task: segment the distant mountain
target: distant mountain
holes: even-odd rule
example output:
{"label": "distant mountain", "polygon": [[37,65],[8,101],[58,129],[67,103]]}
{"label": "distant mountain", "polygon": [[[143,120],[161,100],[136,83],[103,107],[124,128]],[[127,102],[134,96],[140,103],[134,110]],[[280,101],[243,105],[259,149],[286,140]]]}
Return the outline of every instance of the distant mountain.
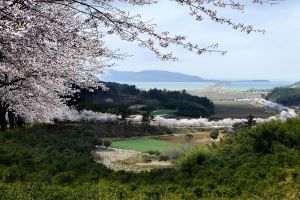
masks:
{"label": "distant mountain", "polygon": [[166,71],[156,70],[147,70],[139,72],[127,71],[108,70],[106,74],[100,78],[102,81],[111,82],[199,82],[216,81],[214,80],[209,80],[201,78],[201,77],[178,73]]}

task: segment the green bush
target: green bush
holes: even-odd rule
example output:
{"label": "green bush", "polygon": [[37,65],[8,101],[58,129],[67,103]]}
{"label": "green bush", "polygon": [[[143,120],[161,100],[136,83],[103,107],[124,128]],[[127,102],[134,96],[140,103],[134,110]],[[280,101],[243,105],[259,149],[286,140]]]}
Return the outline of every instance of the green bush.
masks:
{"label": "green bush", "polygon": [[179,169],[183,172],[190,172],[195,171],[194,169],[196,168],[212,156],[208,149],[202,147],[200,148],[193,149],[191,152],[189,152],[184,156],[180,159]]}
{"label": "green bush", "polygon": [[193,135],[188,133],[187,135],[186,133],[184,137],[186,142],[188,143],[192,142],[190,141],[195,137]]}
{"label": "green bush", "polygon": [[146,154],[144,154],[142,155],[143,161],[143,162],[148,163],[150,163],[152,160],[153,158],[154,157]]}
{"label": "green bush", "polygon": [[110,147],[112,143],[111,141],[105,140],[103,142],[103,146],[108,147]]}
{"label": "green bush", "polygon": [[69,171],[70,172],[62,172],[56,175],[52,178],[53,182],[53,183],[58,184],[69,184],[73,182],[73,180],[75,177],[73,173]]}
{"label": "green bush", "polygon": [[143,152],[149,154],[151,155],[158,156],[162,153],[160,151],[154,150],[149,150],[147,151]]}
{"label": "green bush", "polygon": [[219,137],[219,130],[217,129],[214,129],[212,132],[211,130],[210,137],[215,140]]}
{"label": "green bush", "polygon": [[169,156],[164,155],[160,155],[158,159],[160,160],[158,161],[168,161],[170,159]]}

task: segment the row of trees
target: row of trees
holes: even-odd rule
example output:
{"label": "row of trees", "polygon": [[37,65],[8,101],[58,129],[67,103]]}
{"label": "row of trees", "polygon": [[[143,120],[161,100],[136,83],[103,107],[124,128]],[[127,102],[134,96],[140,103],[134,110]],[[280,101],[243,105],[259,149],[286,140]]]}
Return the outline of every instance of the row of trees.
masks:
{"label": "row of trees", "polygon": [[[204,48],[186,41],[186,37],[165,32],[157,32],[154,25],[143,21],[140,15],[132,15],[122,10],[122,6],[113,1],[95,0],[0,0],[0,108],[1,128],[6,129],[5,117],[9,111],[23,118],[26,122],[41,121],[47,122],[60,112],[67,112],[66,99],[60,96],[72,96],[76,91],[71,86],[75,84],[82,88],[92,88],[103,87],[95,75],[101,74],[106,67],[111,65],[113,59],[120,59],[124,56],[106,47],[104,43],[105,36],[112,34],[118,35],[123,40],[130,42],[136,42],[142,47],[149,49],[162,59],[176,59],[171,52],[162,51],[162,48],[166,48],[170,45],[176,45],[193,52],[200,54],[207,52],[213,52],[226,53],[217,49],[215,44]],[[186,6],[190,8],[191,15],[200,20],[205,16],[216,22],[229,25],[233,28],[248,33],[261,30],[255,30],[252,26],[241,23],[234,23],[230,19],[218,16],[216,10],[220,8],[227,8],[239,10],[243,10],[245,6],[238,2],[215,0],[211,1],[187,0],[174,1],[181,6]],[[119,0],[119,2],[137,6],[150,5],[158,2],[150,0]],[[254,0],[253,3],[274,2],[274,0]]]}

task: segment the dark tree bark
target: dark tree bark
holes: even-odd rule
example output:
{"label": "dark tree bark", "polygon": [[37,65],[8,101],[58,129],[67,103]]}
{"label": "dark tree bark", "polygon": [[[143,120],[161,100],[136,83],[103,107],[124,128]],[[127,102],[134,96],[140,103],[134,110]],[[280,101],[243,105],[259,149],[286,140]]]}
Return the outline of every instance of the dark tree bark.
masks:
{"label": "dark tree bark", "polygon": [[25,122],[22,117],[18,116],[16,118],[16,126],[20,128],[21,128],[25,126]]}
{"label": "dark tree bark", "polygon": [[9,104],[8,104],[4,102],[0,102],[0,129],[1,131],[5,131],[7,128],[6,114],[8,110]]}
{"label": "dark tree bark", "polygon": [[11,111],[8,111],[8,118],[9,124],[9,128],[12,129],[16,128],[16,118],[15,114]]}

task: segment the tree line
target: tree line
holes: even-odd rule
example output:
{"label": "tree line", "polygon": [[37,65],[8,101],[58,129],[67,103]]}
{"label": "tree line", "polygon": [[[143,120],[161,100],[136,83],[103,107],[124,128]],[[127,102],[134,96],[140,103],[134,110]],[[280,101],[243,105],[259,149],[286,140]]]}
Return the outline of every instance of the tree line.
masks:
{"label": "tree line", "polygon": [[[213,102],[205,97],[192,96],[184,91],[171,91],[155,89],[151,89],[148,91],[138,90],[135,86],[131,85],[114,83],[104,83],[109,89],[108,91],[96,90],[91,91],[86,89],[82,90],[73,97],[69,102],[69,106],[74,106],[79,110],[83,110],[83,109],[124,115],[137,114],[141,114],[145,112],[150,112],[161,109],[173,109],[175,115],[187,117],[207,117],[214,113],[214,106]],[[131,107],[137,105],[141,107],[135,108]]]}

